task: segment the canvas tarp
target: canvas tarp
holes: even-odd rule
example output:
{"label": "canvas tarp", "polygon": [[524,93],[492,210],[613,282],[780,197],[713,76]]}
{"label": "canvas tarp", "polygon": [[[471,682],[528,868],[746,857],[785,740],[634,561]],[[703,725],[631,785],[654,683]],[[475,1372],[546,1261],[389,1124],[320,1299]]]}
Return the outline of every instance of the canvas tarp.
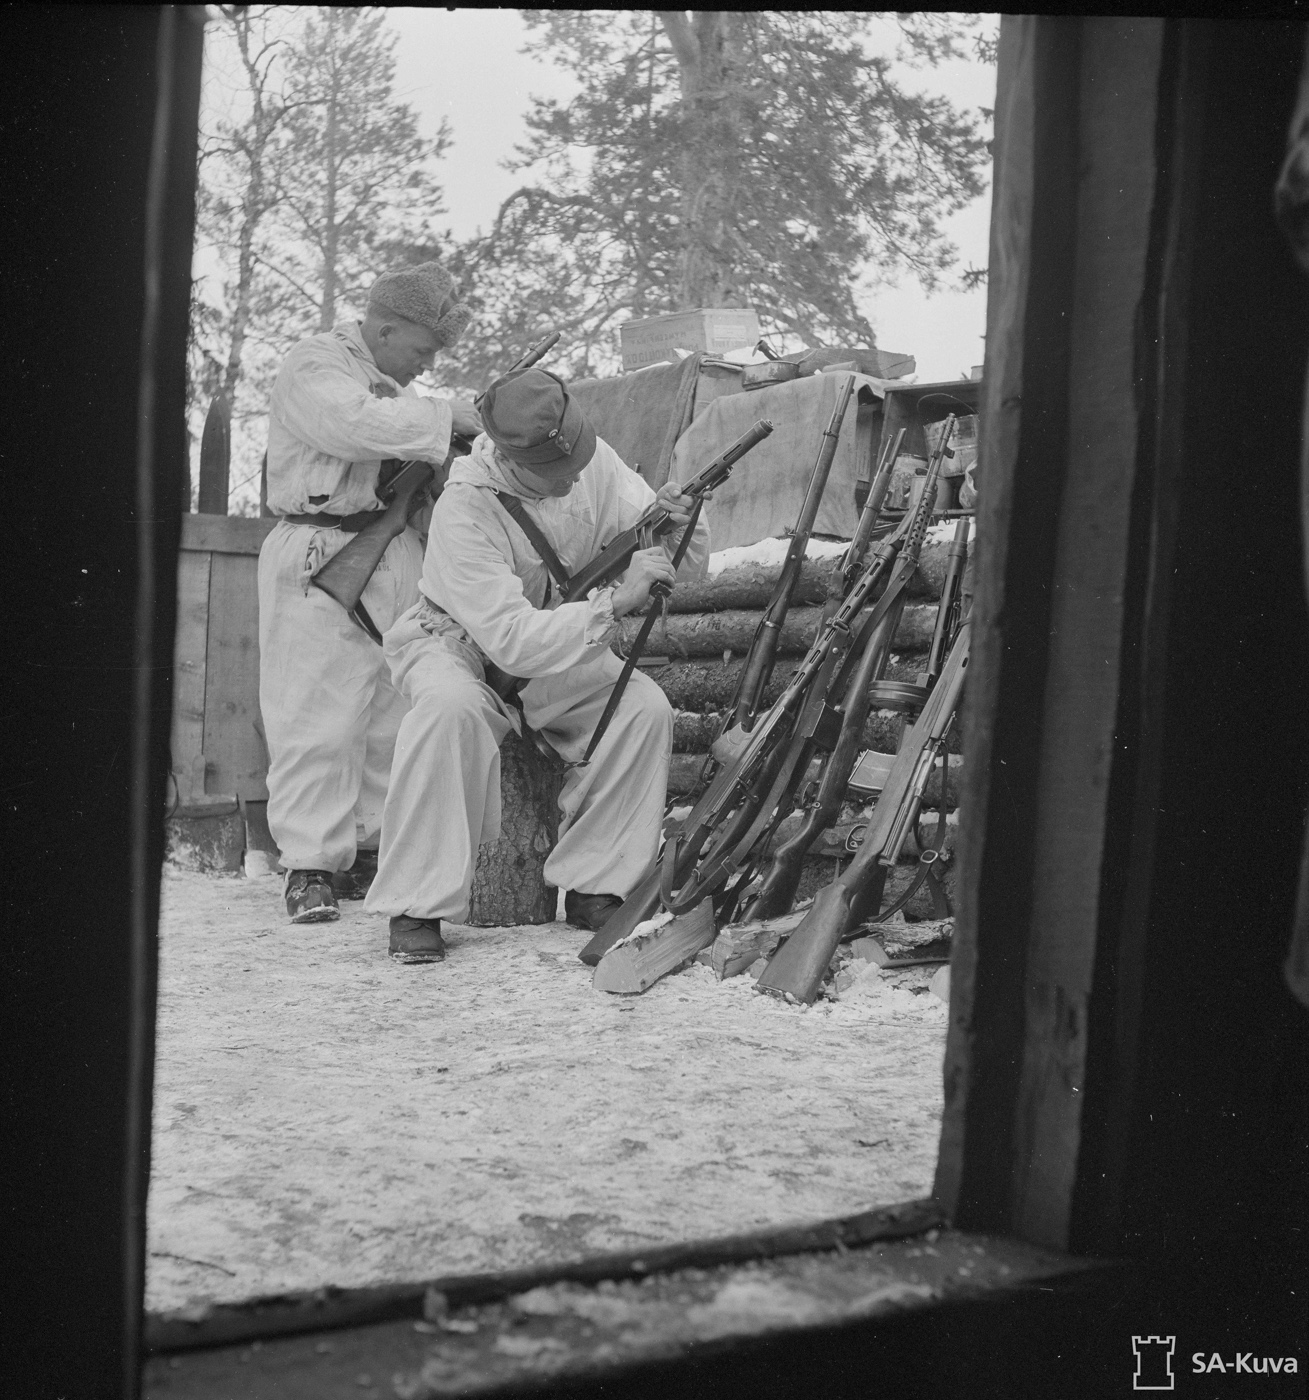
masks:
{"label": "canvas tarp", "polygon": [[[722,395],[697,414],[677,440],[672,455],[672,476],[685,481],[761,418],[772,421],[774,432],[741,460],[728,481],[715,492],[709,511],[712,548],[716,551],[784,534],[796,522],[825,429],[832,415],[845,373],[823,373],[750,392]],[[873,424],[880,421],[867,405],[880,402],[887,388],[903,385],[857,374],[858,393],[852,396],[813,531],[849,539],[859,518],[854,493],[861,466],[867,481],[871,456],[878,448]],[[857,410],[861,399],[866,402],[862,414]]]}
{"label": "canvas tarp", "polygon": [[637,471],[656,491],[668,478],[675,443],[690,422],[702,355],[694,354],[677,363],[662,363],[611,379],[578,380],[569,385],[569,389],[598,435],[610,444],[627,465]]}

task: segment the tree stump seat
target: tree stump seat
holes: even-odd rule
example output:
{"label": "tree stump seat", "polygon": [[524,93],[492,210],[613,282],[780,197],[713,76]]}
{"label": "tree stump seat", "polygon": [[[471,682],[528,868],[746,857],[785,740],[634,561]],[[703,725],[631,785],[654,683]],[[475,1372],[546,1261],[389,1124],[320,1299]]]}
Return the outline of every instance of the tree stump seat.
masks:
{"label": "tree stump seat", "polygon": [[469,924],[484,927],[547,923],[555,918],[558,891],[544,881],[543,866],[557,840],[559,816],[558,799],[563,773],[533,747],[511,732],[500,747],[502,817],[500,838],[479,849],[470,904]]}

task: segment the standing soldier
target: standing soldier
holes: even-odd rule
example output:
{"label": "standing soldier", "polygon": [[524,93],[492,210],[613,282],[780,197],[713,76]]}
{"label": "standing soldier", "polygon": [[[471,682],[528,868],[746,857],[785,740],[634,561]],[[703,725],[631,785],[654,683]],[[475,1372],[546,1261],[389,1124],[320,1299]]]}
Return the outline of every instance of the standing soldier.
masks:
{"label": "standing soldier", "polygon": [[[284,899],[292,923],[338,919],[337,894],[361,898],[376,867],[376,847],[395,740],[407,703],[391,682],[382,650],[311,577],[382,508],[376,489],[384,459],[415,459],[439,465],[447,459],[452,431],[471,437],[481,430],[480,418],[470,401],[421,398],[410,384],[463,331],[471,317],[446,269],[434,261],[380,275],[370,291],[365,318],[301,340],[286,356],[272,390],[269,421],[268,506],[281,517],[261,548],[258,574],[261,708],[269,750],[268,821],[287,873]],[[416,602],[422,565],[421,538],[411,526],[391,542],[362,596],[368,612],[383,630]]]}

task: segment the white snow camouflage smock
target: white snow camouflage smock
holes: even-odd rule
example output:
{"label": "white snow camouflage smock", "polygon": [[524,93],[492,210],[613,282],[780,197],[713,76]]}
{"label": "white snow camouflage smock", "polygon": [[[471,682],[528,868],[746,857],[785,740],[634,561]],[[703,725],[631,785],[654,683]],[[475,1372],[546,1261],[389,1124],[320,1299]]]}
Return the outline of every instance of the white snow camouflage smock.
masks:
{"label": "white snow camouflage smock", "polygon": [[448,403],[419,395],[412,385],[402,387],[377,367],[356,323],[341,323],[330,332],[310,336],[293,347],[283,362],[271,391],[268,448],[268,506],[279,516],[320,511],[344,516],[380,506],[375,492],[380,462],[387,458],[414,459],[441,464],[449,449],[452,415]]}
{"label": "white snow camouflage smock", "polygon": [[[424,607],[424,627],[452,644],[469,646],[510,675],[528,678],[556,674],[596,656],[613,638],[612,586],[594,590],[587,599],[561,605],[555,587],[545,608],[547,570],[533,544],[493,494],[495,489],[520,494],[501,467],[494,444],[483,434],[475,440],[471,455],[456,460],[433,513],[420,588],[430,603]],[[568,496],[520,500],[571,575],[650,508],[656,495],[637,473],[628,468],[608,444],[598,437],[595,453]],[[709,527],[702,514],[677,576],[684,581],[704,574],[709,556]],[[670,555],[680,537],[676,530],[664,539]]]}

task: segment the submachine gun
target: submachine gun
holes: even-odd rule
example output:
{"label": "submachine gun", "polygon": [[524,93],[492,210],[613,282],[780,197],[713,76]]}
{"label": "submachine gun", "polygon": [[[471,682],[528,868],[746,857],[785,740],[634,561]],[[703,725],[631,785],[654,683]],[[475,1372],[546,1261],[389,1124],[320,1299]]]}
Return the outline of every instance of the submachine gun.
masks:
{"label": "submachine gun", "polygon": [[[438,468],[430,463],[414,460],[403,462],[385,485],[379,484],[378,495],[387,505],[340,549],[309,581],[341,604],[350,616],[379,646],[383,637],[362,601],[362,595],[391,541],[401,534],[422,504],[427,490],[437,475]],[[560,338],[560,332],[553,332],[516,361],[509,372],[530,367],[544,357]],[[452,434],[450,452],[440,468],[443,483],[453,457],[470,453],[472,442],[458,434]]]}

